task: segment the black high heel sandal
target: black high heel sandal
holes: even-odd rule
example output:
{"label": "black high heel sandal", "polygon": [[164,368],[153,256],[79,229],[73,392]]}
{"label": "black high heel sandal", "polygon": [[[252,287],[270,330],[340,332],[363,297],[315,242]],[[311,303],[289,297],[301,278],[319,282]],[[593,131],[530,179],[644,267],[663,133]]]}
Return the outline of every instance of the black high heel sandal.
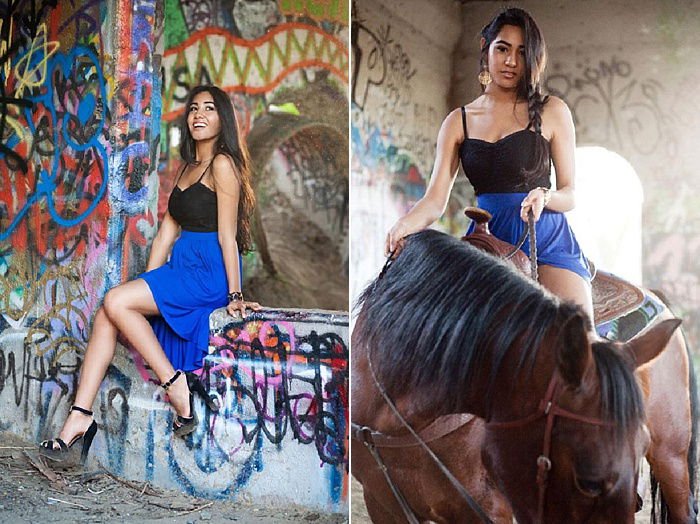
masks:
{"label": "black high heel sandal", "polygon": [[[198,422],[195,412],[194,413],[193,397],[192,390],[189,394],[190,417],[184,417],[178,414],[177,415],[172,427],[174,436],[178,437],[182,436],[183,437],[191,433],[196,429]],[[160,385],[167,392],[174,382],[179,378],[182,373],[182,370],[177,370],[173,376],[166,382]]]}
{"label": "black high heel sandal", "polygon": [[[97,425],[94,419],[86,431],[77,435],[67,444],[62,439],[58,438],[44,441],[39,445],[43,454],[57,460],[63,461],[73,453],[73,447],[78,441],[82,441],[82,445],[80,457],[80,463],[84,465],[90,448],[95,435],[97,431]],[[70,411],[77,411],[89,416],[93,416],[93,412],[89,410],[74,405],[70,407]],[[56,444],[60,445],[58,449],[53,446]]]}
{"label": "black high heel sandal", "polygon": [[189,388],[191,392],[200,396],[208,408],[213,412],[219,412],[219,407],[218,402],[211,396],[210,396],[197,376],[191,372],[185,372]]}
{"label": "black high heel sandal", "polygon": [[[184,372],[189,391],[190,417],[184,417],[178,414],[173,424],[173,434],[178,437],[183,437],[191,433],[196,429],[198,422],[194,408],[194,394],[200,395],[209,409],[215,412],[219,411],[219,406],[211,396],[209,396],[204,387],[195,374],[190,372]],[[166,382],[161,385],[166,392],[171,386],[183,373],[181,370],[177,370],[173,376]]]}

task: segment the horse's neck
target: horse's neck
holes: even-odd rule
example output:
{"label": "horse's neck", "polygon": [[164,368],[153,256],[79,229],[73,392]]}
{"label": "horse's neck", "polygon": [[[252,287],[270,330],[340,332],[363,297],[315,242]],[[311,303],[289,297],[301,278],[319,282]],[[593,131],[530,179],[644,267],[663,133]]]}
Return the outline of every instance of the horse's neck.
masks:
{"label": "horse's neck", "polygon": [[[352,421],[357,424],[370,427],[388,435],[404,434],[408,431],[393,411],[379,390],[373,379],[365,359],[356,354],[352,356],[351,373]],[[399,398],[390,399],[400,414],[411,426],[414,430],[419,431],[430,424],[436,418],[435,411],[423,412],[416,410],[411,398],[411,391]]]}
{"label": "horse's neck", "polygon": [[514,420],[530,415],[537,408],[545,393],[555,368],[555,358],[553,352],[548,344],[543,344],[536,357],[531,374],[528,373],[527,364],[523,366],[523,370],[516,372],[519,356],[517,351],[510,351],[500,366],[491,395],[486,395],[490,378],[490,366],[484,366],[484,372],[477,375],[473,386],[467,390],[465,405],[463,411],[475,414],[487,420],[499,421]]}

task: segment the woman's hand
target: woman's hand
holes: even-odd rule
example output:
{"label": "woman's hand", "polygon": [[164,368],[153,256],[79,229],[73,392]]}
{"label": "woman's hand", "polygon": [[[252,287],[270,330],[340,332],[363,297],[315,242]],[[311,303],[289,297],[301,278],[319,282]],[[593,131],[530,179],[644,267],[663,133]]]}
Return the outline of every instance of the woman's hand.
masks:
{"label": "woman's hand", "polygon": [[250,309],[254,311],[259,311],[262,307],[259,303],[241,300],[233,300],[226,306],[226,310],[229,315],[235,318],[246,318],[246,309]]}
{"label": "woman's hand", "polygon": [[403,248],[404,241],[404,237],[412,233],[406,225],[405,225],[400,218],[389,231],[387,234],[385,244],[385,256],[389,256],[393,252],[393,257],[396,258]]}
{"label": "woman's hand", "polygon": [[538,221],[546,204],[547,196],[545,188],[535,188],[529,192],[527,196],[522,200],[520,216],[524,222],[528,222],[528,212],[532,210],[535,222]]}

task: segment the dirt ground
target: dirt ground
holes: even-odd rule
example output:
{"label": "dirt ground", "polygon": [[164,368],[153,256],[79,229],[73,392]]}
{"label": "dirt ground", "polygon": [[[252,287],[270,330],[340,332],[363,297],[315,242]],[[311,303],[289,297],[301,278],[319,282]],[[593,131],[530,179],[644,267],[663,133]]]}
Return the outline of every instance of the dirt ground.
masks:
{"label": "dirt ground", "polygon": [[347,515],[321,513],[298,506],[268,507],[245,501],[229,501],[200,499],[177,492],[162,490],[140,482],[127,481],[111,475],[103,470],[87,471],[80,468],[60,469],[49,459],[42,457],[35,446],[7,432],[0,432],[0,523],[16,524],[48,522],[88,522],[92,523],[115,522],[127,522],[137,524],[170,522],[218,524],[231,522],[273,524],[292,522],[348,523]]}
{"label": "dirt ground", "polygon": [[[362,492],[362,485],[353,477],[351,483],[351,508],[350,506],[352,524],[372,524],[364,503]],[[650,514],[651,502],[647,493],[643,510],[636,514],[635,519],[635,524],[649,523],[651,520]],[[643,469],[647,479],[648,477],[648,468],[645,461]]]}

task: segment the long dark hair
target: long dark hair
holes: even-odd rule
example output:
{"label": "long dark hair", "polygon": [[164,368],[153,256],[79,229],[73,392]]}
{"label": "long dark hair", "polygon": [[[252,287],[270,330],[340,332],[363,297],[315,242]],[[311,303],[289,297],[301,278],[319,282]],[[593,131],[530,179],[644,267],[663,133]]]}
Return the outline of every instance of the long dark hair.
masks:
{"label": "long dark hair", "polygon": [[[236,168],[235,172],[240,185],[240,194],[238,208],[236,241],[240,252],[245,254],[252,250],[251,218],[255,204],[255,197],[251,184],[251,165],[247,146],[242,138],[232,103],[227,94],[216,86],[201,85],[194,88],[190,91],[185,104],[185,112],[180,123],[181,141],[179,149],[182,159],[189,164],[196,163],[196,151],[195,142],[189,130],[187,122],[187,116],[190,105],[195,96],[202,92],[207,92],[211,95],[217,110],[221,126],[221,129],[214,152],[228,155],[233,161]],[[215,186],[215,180],[212,175],[212,182]]]}
{"label": "long dark hair", "polygon": [[[525,10],[518,8],[508,8],[499,13],[482,29],[481,34],[485,41],[481,49],[480,70],[483,69],[490,44],[494,41],[504,25],[510,25],[522,28],[525,51],[525,73],[521,79],[517,92],[518,99],[526,99],[528,104],[528,128],[532,128],[537,134],[541,135],[542,111],[549,98],[541,93],[541,81],[546,65],[547,57],[545,41],[539,28],[532,17]],[[546,143],[539,139],[536,144],[534,161],[531,167],[522,171],[525,176],[535,176],[545,168],[549,171],[549,156]]]}

